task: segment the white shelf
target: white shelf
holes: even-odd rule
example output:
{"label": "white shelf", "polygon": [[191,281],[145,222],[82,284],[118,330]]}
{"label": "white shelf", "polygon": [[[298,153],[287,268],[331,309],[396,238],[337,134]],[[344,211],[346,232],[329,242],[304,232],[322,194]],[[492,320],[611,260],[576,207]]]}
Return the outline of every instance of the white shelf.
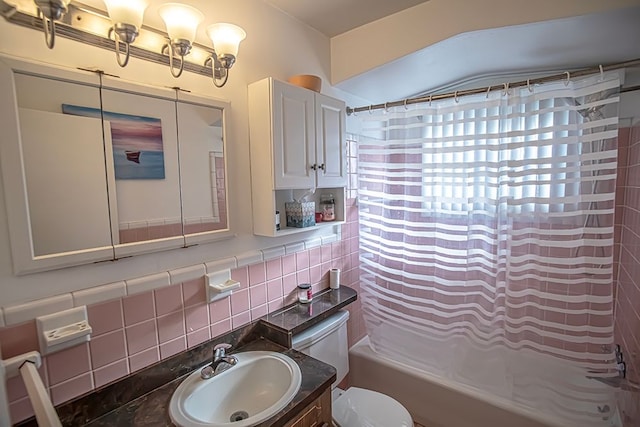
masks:
{"label": "white shelf", "polygon": [[296,228],[292,227],[288,228],[286,227],[280,229],[282,230],[275,231],[274,236],[284,236],[301,233],[301,232],[316,231],[325,228],[333,226],[345,224],[345,221],[330,221],[318,223],[314,226],[301,228]]}

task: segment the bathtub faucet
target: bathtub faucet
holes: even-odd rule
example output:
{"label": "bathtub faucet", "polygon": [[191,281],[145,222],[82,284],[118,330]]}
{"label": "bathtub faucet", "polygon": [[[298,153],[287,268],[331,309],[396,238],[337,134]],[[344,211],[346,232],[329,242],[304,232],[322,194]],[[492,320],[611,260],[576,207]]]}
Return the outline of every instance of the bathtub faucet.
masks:
{"label": "bathtub faucet", "polygon": [[204,367],[201,371],[201,375],[202,379],[208,379],[234,366],[238,361],[235,356],[226,355],[226,350],[232,347],[230,344],[223,343],[215,346],[213,357],[211,364]]}

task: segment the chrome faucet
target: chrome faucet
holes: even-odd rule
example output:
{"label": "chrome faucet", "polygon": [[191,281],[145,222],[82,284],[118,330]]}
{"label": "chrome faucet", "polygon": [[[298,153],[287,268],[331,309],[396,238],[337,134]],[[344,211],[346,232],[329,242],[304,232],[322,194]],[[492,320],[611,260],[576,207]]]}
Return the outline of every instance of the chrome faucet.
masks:
{"label": "chrome faucet", "polygon": [[230,344],[223,343],[215,346],[212,362],[201,370],[201,375],[202,379],[208,379],[234,366],[238,361],[235,356],[226,355],[226,350],[232,347]]}

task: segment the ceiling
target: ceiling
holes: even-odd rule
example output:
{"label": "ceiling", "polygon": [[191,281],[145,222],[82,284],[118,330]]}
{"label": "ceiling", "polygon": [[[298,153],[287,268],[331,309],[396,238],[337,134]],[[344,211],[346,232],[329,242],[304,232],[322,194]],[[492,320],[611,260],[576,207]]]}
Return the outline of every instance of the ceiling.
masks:
{"label": "ceiling", "polygon": [[[558,72],[640,58],[640,0],[637,6],[593,14],[527,24],[462,33],[346,80],[332,83],[334,87],[355,95],[371,103],[382,103],[405,99],[413,96],[495,84]],[[426,0],[262,0],[267,4],[277,8],[330,38],[379,19],[426,2]],[[213,6],[211,0],[191,0],[188,2],[205,11]],[[99,8],[103,0],[80,0]],[[640,83],[640,67],[634,76]]]}
{"label": "ceiling", "polygon": [[[382,103],[405,99],[418,95],[447,92],[467,88],[475,88],[583,68],[588,68],[640,58],[640,6],[594,14],[527,24],[463,33],[334,85],[338,88],[357,95],[373,103]],[[640,73],[640,68],[636,68],[627,74],[630,79],[635,79]]]}
{"label": "ceiling", "polygon": [[[393,101],[423,94],[502,83],[508,80],[524,78],[640,58],[640,6],[594,14],[528,24],[463,33],[342,82],[334,83],[336,87],[375,103]],[[263,0],[326,35],[332,37],[386,16],[423,3],[422,0]]]}
{"label": "ceiling", "polygon": [[320,32],[330,38],[379,19],[425,2],[429,0],[265,0],[265,2],[279,9]]}

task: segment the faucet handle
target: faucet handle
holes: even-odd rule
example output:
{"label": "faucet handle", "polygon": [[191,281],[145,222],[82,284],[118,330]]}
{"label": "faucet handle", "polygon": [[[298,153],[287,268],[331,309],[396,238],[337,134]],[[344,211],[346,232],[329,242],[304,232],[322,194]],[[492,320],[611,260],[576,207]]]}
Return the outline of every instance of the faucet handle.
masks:
{"label": "faucet handle", "polygon": [[222,343],[214,346],[214,354],[216,358],[220,358],[225,356],[225,354],[226,350],[232,347],[232,345],[227,343]]}

